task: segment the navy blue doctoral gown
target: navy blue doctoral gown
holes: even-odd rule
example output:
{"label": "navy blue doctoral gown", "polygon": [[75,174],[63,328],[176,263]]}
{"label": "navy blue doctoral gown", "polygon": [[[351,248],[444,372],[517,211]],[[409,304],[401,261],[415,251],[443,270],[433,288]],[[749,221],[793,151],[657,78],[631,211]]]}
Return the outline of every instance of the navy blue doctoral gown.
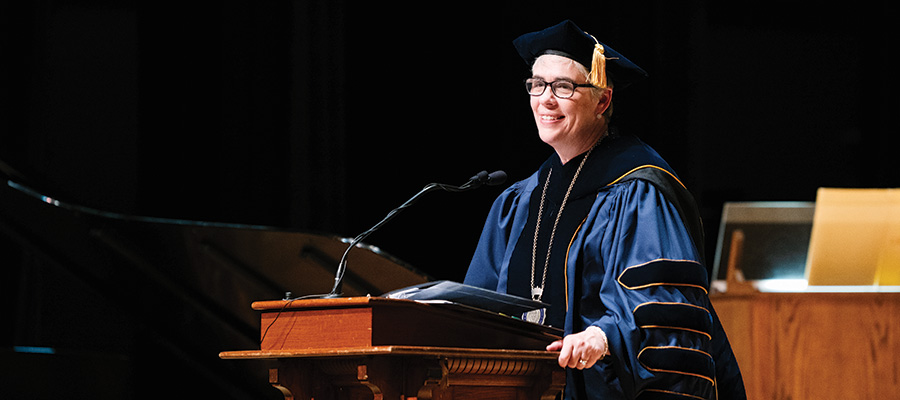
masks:
{"label": "navy blue doctoral gown", "polygon": [[[588,158],[566,204],[552,249],[547,290],[554,292],[543,297],[553,299],[549,317],[564,325],[565,333],[580,332],[592,325],[601,328],[607,335],[611,354],[587,370],[567,370],[566,399],[746,399],[740,372],[724,332],[708,297],[709,275],[695,242],[702,243],[695,204],[672,170],[655,151],[635,137],[614,134],[603,140]],[[464,283],[526,297],[530,282],[533,235],[540,193],[549,169],[557,180],[557,201],[548,200],[540,228],[552,225],[554,213],[580,158],[563,165],[554,154],[536,173],[506,189],[493,203]],[[537,258],[538,269],[543,267],[546,247]],[[549,235],[541,234],[541,245]]]}

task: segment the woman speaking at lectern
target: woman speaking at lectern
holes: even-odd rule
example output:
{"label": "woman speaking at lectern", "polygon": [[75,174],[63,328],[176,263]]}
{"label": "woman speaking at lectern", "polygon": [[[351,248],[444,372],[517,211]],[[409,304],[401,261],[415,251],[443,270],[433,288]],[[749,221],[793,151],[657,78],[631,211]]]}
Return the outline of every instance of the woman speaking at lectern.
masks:
{"label": "woman speaking at lectern", "polygon": [[549,345],[547,350],[560,351],[559,364],[567,369],[566,399],[733,399],[746,398],[740,372],[727,339],[708,297],[709,273],[702,259],[702,229],[693,199],[669,165],[655,151],[635,137],[611,128],[612,93],[646,77],[646,72],[569,21],[521,36],[513,44],[533,72],[525,84],[539,136],[554,152],[533,175],[507,188],[493,203],[464,283],[547,302],[551,307],[522,316],[533,322],[564,328],[565,338]]}

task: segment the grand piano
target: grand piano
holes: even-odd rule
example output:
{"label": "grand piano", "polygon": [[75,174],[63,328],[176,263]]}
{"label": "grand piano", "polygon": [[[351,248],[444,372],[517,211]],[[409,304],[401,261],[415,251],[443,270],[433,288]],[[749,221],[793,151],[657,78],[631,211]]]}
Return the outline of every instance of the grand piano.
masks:
{"label": "grand piano", "polygon": [[[230,362],[217,357],[224,350],[259,348],[261,316],[250,307],[252,302],[328,292],[333,286],[335,270],[349,240],[333,235],[268,227],[142,217],[106,212],[48,196],[14,179],[4,179],[0,188],[0,245],[2,265],[6,320],[11,322],[6,347],[0,354],[0,366],[10,381],[0,389],[1,398],[20,398],[23,392],[30,398],[48,398],[65,393],[61,398],[138,398],[196,393],[231,398],[281,397],[268,384],[265,361]],[[361,244],[348,255],[351,268],[346,274],[343,289],[345,296],[377,296],[398,288],[427,282],[432,278],[377,248]]]}

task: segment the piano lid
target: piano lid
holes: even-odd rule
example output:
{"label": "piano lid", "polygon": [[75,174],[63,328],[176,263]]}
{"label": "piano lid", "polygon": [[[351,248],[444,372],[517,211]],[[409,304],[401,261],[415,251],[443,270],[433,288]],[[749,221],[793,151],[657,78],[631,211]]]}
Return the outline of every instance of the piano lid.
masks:
{"label": "piano lid", "polygon": [[[29,234],[41,238],[44,244],[57,248],[74,259],[88,263],[101,262],[106,257],[89,257],[91,252],[113,252],[145,272],[170,281],[175,285],[184,285],[213,297],[238,297],[242,308],[249,308],[251,301],[280,298],[288,291],[297,296],[329,293],[333,285],[335,271],[342,255],[352,239],[327,234],[280,229],[274,227],[159,218],[119,214],[77,205],[44,195],[22,184],[8,181],[0,196],[4,218]],[[398,259],[373,246],[359,244],[348,256],[348,270],[345,276],[344,294],[348,296],[380,295],[399,288],[431,281],[430,277]]]}

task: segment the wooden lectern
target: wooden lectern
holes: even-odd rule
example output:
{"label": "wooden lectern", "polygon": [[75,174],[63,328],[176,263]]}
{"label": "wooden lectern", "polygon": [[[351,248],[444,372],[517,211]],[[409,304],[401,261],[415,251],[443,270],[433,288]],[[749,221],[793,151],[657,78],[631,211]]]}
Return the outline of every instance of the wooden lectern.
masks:
{"label": "wooden lectern", "polygon": [[558,330],[455,304],[440,303],[422,303],[409,300],[363,297],[329,299],[266,301],[253,303],[252,308],[261,312],[261,350],[223,352],[219,356],[224,359],[274,359],[276,367],[269,370],[269,382],[284,394],[286,399],[515,399],[555,399],[565,385],[565,370],[557,365],[558,353],[545,351],[545,346],[561,336]]}

